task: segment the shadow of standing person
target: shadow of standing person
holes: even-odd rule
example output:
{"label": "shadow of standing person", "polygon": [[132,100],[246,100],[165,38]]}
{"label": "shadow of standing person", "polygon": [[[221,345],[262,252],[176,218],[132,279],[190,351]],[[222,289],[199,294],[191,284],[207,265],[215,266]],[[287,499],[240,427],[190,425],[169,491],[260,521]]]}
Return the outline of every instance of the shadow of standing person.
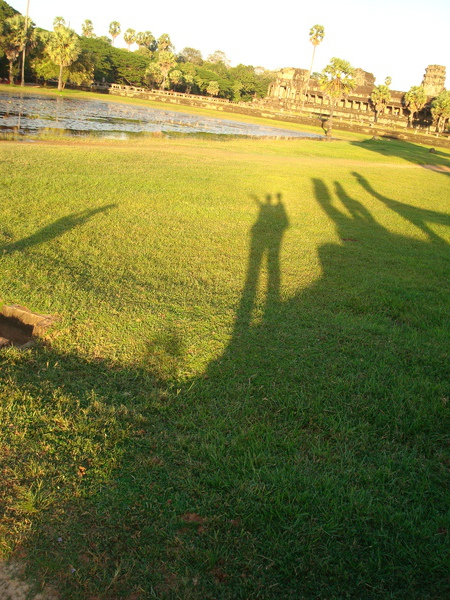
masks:
{"label": "shadow of standing person", "polygon": [[273,203],[272,196],[268,193],[263,203],[257,196],[251,196],[258,206],[259,210],[258,218],[251,229],[251,238],[247,274],[243,292],[237,316],[237,328],[246,328],[250,325],[252,313],[254,307],[259,279],[263,266],[263,259],[267,256],[267,265],[268,277],[265,309],[266,313],[280,302],[281,279],[280,264],[280,252],[283,236],[290,223],[282,200],[282,196],[279,192],[276,197],[278,202]]}

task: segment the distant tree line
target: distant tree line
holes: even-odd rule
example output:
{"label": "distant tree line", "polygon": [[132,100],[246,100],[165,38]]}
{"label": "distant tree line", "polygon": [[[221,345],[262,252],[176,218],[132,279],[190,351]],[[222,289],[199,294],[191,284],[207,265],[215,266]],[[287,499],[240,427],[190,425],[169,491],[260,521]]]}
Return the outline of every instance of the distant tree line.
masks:
{"label": "distant tree line", "polygon": [[[275,77],[274,73],[263,68],[240,64],[232,68],[224,52],[216,51],[204,60],[199,50],[188,47],[176,54],[169,35],[165,33],[156,39],[150,31],[138,32],[130,28],[122,34],[128,49],[115,48],[115,40],[121,33],[121,24],[112,20],[109,29],[110,38],[95,35],[93,22],[87,19],[83,22],[81,36],[68,26],[62,17],[55,17],[52,32],[37,28],[30,18],[25,28],[25,18],[5,2],[0,0],[0,80],[20,81],[22,65],[26,81],[43,82],[57,80],[59,90],[67,83],[78,84],[90,84],[94,81],[100,82],[115,83],[219,97],[239,102],[265,97],[270,83]],[[132,45],[137,45],[137,50],[131,51]]]}
{"label": "distant tree line", "polygon": [[[238,102],[264,98],[276,74],[263,68],[246,65],[231,66],[224,52],[218,50],[204,59],[199,49],[187,47],[177,54],[169,35],[165,33],[156,39],[150,31],[137,32],[129,27],[122,35],[128,49],[115,48],[115,41],[122,31],[120,22],[112,21],[109,27],[109,37],[95,35],[93,22],[87,18],[82,25],[81,36],[67,26],[63,17],[56,17],[51,32],[36,27],[32,20],[21,15],[4,1],[0,0],[0,78],[14,81],[20,77],[23,86],[25,79],[45,82],[56,79],[61,90],[67,82],[79,85],[97,82],[114,83],[218,97]],[[309,75],[316,78],[322,91],[330,100],[331,108],[327,126],[328,134],[331,134],[334,110],[338,103],[356,87],[355,70],[348,61],[334,57],[321,73],[312,73],[316,48],[325,37],[324,26],[314,25],[309,32],[309,40],[314,45]],[[403,96],[403,102],[409,113],[409,127],[413,126],[415,117],[426,107],[437,131],[442,132],[450,125],[450,91],[444,90],[427,105],[428,99],[423,86],[414,86]],[[370,99],[376,122],[384,112],[391,98],[389,86],[392,81],[388,77],[384,84],[374,87]],[[309,78],[302,92],[302,107],[307,94]],[[137,50],[131,51],[132,45],[137,45]]]}

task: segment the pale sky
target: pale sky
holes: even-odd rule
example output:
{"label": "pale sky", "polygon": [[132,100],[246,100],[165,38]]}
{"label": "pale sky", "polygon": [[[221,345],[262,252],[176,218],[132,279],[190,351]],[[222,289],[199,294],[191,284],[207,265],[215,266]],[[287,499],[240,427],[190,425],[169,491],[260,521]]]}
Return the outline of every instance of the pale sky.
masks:
{"label": "pale sky", "polygon": [[[446,88],[450,89],[450,45],[447,37],[450,26],[450,0],[327,0],[317,0],[306,3],[299,0],[226,0],[220,3],[209,0],[174,0],[156,2],[133,0],[71,0],[30,0],[30,15],[37,26],[51,30],[55,16],[62,16],[79,35],[83,21],[88,18],[93,22],[96,35],[108,35],[110,21],[119,21],[123,33],[128,27],[140,31],[150,30],[155,37],[168,32],[177,52],[188,46],[201,50],[204,59],[217,49],[225,52],[233,67],[240,63],[276,70],[283,67],[309,68],[312,54],[312,46],[309,40],[309,28],[317,23],[325,27],[325,39],[317,48],[313,71],[321,71],[333,56],[350,61],[353,67],[372,72],[378,85],[389,75],[392,79],[391,90],[408,91],[412,85],[420,85],[427,66],[433,64],[444,65],[447,71]],[[9,0],[9,4],[22,13],[26,12],[27,0]],[[120,36],[114,44],[119,47],[126,47]]]}

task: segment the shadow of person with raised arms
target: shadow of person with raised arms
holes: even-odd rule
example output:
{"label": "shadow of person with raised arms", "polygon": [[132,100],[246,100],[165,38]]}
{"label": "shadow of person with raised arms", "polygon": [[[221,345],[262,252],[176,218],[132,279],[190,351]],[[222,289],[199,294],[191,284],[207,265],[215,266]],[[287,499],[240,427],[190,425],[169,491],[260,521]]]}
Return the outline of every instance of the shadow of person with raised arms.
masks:
{"label": "shadow of person with raised arms", "polygon": [[236,328],[245,328],[249,326],[255,302],[258,284],[263,266],[263,258],[267,259],[268,280],[267,282],[266,311],[280,302],[281,275],[280,270],[280,251],[284,233],[290,224],[282,199],[282,194],[277,193],[277,202],[273,203],[271,194],[267,194],[264,203],[255,195],[251,196],[259,208],[258,218],[251,229],[251,238],[246,279],[237,316]]}

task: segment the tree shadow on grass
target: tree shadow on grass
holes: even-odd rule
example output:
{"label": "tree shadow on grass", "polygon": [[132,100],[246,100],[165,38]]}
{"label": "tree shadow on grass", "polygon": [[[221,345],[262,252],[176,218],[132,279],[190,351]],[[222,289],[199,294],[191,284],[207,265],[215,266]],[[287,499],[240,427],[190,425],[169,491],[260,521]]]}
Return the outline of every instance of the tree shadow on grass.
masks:
{"label": "tree shadow on grass", "polygon": [[[370,182],[360,176],[351,190],[317,179],[312,182],[315,196],[325,215],[334,223],[338,240],[317,248],[323,273],[317,281],[288,300],[280,301],[282,266],[280,251],[289,220],[281,199],[259,201],[259,215],[251,230],[247,271],[230,344],[202,375],[182,384],[174,378],[173,362],[182,356],[182,341],[170,335],[152,347],[152,356],[171,354],[169,372],[153,364],[127,365],[90,359],[44,346],[22,354],[11,350],[2,355],[2,376],[8,391],[1,399],[9,408],[3,472],[10,483],[3,495],[4,525],[18,528],[16,554],[25,553],[28,564],[47,578],[56,578],[65,598],[252,598],[381,597],[444,598],[447,588],[445,558],[447,497],[444,447],[447,379],[449,296],[448,243],[430,234],[426,242],[394,234],[380,224],[358,197],[362,188],[425,232],[429,220],[446,223],[445,217],[378,197]],[[256,303],[263,271],[268,271],[262,310]],[[305,252],[305,248],[288,248],[288,252]]]}

